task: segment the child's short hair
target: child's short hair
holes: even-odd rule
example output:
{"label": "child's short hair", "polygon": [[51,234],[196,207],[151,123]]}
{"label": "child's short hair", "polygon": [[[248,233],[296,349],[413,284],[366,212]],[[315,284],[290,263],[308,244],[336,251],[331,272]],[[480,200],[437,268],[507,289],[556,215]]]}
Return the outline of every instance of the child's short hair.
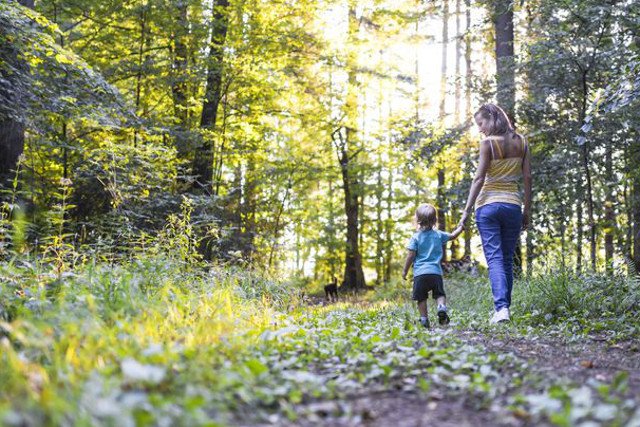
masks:
{"label": "child's short hair", "polygon": [[434,206],[430,204],[422,204],[416,209],[415,216],[415,221],[421,230],[432,230],[435,226],[437,222],[437,212]]}

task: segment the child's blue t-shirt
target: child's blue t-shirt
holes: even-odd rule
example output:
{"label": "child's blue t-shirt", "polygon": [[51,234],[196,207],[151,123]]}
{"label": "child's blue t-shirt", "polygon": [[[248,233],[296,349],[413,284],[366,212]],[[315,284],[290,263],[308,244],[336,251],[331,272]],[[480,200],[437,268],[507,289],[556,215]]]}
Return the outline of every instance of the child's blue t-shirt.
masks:
{"label": "child's blue t-shirt", "polygon": [[425,274],[435,274],[442,275],[441,262],[443,254],[442,247],[450,238],[450,234],[437,230],[422,230],[415,233],[408,242],[407,249],[417,252],[413,267],[413,273],[414,277]]}

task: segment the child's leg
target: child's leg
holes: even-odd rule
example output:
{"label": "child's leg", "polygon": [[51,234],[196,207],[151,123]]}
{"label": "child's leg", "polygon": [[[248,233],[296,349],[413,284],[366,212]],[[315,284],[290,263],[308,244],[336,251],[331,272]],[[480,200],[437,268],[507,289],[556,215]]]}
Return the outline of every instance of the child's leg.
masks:
{"label": "child's leg", "polygon": [[446,306],[446,298],[445,296],[441,296],[436,299],[438,307],[444,306],[445,308]]}
{"label": "child's leg", "polygon": [[427,299],[418,302],[418,308],[421,318],[425,318],[428,317],[427,304]]}

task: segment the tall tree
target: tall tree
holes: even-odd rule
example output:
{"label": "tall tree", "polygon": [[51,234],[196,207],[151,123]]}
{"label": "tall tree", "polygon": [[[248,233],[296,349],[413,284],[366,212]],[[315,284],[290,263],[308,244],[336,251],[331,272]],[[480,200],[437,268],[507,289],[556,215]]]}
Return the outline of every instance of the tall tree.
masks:
{"label": "tall tree", "polygon": [[[24,150],[25,134],[25,130],[23,122],[17,117],[3,117],[0,121],[0,187],[6,186],[17,166],[20,157]],[[18,58],[18,54],[13,46],[8,45],[0,48],[0,60],[8,64],[12,64],[15,70],[24,70],[27,66],[24,62]],[[8,106],[8,110],[12,110],[20,115],[20,94],[18,90],[1,94],[3,99],[11,101],[14,105]],[[18,74],[4,68],[3,66],[0,70],[0,77],[5,80],[11,82],[21,77]],[[34,0],[19,0],[18,3],[25,7],[34,8]]]}
{"label": "tall tree", "polygon": [[[200,126],[205,129],[213,131],[216,125],[218,109],[222,96],[222,90],[224,51],[224,47],[228,29],[229,15],[228,8],[229,4],[228,0],[216,0],[213,5],[207,74],[205,93],[201,116]],[[212,182],[214,155],[214,134],[206,135],[197,147],[193,163],[193,172],[196,177],[195,187],[210,191]]]}
{"label": "tall tree", "polygon": [[[471,110],[472,106],[471,102],[472,82],[471,42],[472,41],[471,22],[471,0],[465,0],[465,15],[466,21],[465,44],[465,66],[466,70],[465,79],[465,111],[467,120],[470,120],[472,112]],[[471,227],[467,227],[464,232],[464,257],[471,257],[471,242],[472,234]],[[472,165],[467,161],[464,167],[465,171],[465,180],[470,183],[471,177],[471,171]],[[469,159],[471,153],[465,153]],[[466,148],[470,148],[468,143]]]}
{"label": "tall tree", "polygon": [[[500,0],[492,2],[493,8],[492,15],[493,19],[495,38],[496,82],[497,83],[496,92],[497,102],[509,117],[513,124],[515,121],[515,73],[513,9],[513,3],[509,0]],[[522,260],[521,241],[519,237],[514,254],[515,275],[519,274],[522,270]]]}
{"label": "tall tree", "polygon": [[[445,126],[446,116],[446,107],[448,72],[448,49],[449,27],[448,23],[449,19],[449,0],[443,0],[442,23],[442,44],[441,67],[440,94],[439,119],[441,126]],[[441,163],[438,168],[437,173],[437,192],[438,226],[441,231],[446,231],[446,206],[445,171],[444,162],[441,158]],[[447,260],[446,244],[444,244],[442,262]]]}

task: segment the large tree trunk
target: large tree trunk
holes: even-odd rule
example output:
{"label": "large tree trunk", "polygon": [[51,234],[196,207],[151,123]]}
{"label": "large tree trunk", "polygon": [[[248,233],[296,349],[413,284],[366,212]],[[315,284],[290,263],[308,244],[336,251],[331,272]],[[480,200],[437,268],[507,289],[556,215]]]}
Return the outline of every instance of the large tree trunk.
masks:
{"label": "large tree trunk", "polygon": [[[496,84],[497,82],[497,102],[509,117],[513,124],[515,121],[515,81],[514,48],[513,3],[509,0],[498,0],[493,3],[493,20],[495,32]],[[514,257],[514,273],[517,277],[522,271],[522,248],[520,237],[517,241]]]}
{"label": "large tree trunk", "polygon": [[335,131],[332,136],[334,145],[338,156],[343,183],[345,213],[347,220],[347,229],[345,255],[345,266],[343,284],[344,289],[356,290],[360,290],[366,287],[362,266],[362,261],[359,249],[359,198],[357,192],[357,188],[360,184],[357,179],[357,175],[353,170],[353,161],[358,152],[350,153],[349,145],[352,144],[353,132],[347,128],[343,137],[341,128]]}
{"label": "large tree trunk", "polygon": [[[25,134],[24,124],[14,118],[8,117],[4,117],[0,122],[0,188],[9,188],[17,167],[19,159],[24,150]],[[27,67],[25,63],[18,59],[18,53],[11,45],[0,48],[0,61],[12,64],[18,69],[26,69]],[[11,93],[2,93],[2,99],[8,100],[10,104],[15,102],[15,106],[9,105],[3,106],[7,110],[19,111],[19,94]],[[20,77],[0,68],[0,78],[9,82]],[[34,0],[19,0],[18,3],[25,7],[34,8]]]}
{"label": "large tree trunk", "polygon": [[[347,221],[344,277],[342,286],[346,289],[359,290],[366,288],[359,245],[360,239],[360,211],[361,183],[359,179],[358,172],[354,166],[360,151],[357,132],[358,123],[358,83],[356,74],[357,66],[355,51],[351,48],[347,54],[346,63],[348,72],[346,98],[344,105],[346,120],[346,125],[332,134],[333,142],[337,153],[343,180],[344,204]],[[348,32],[347,37],[350,47],[355,44],[360,23],[356,15],[357,0],[350,0],[348,11]]]}
{"label": "large tree trunk", "polygon": [[[215,129],[218,108],[222,95],[223,59],[223,53],[228,27],[228,0],[215,0],[212,19],[209,60],[204,102],[201,117],[200,127],[211,130]],[[214,135],[206,135],[196,150],[193,165],[193,172],[196,177],[195,187],[211,191],[214,155]]]}
{"label": "large tree trunk", "polygon": [[497,101],[503,110],[508,114],[510,119],[514,122],[515,103],[515,79],[514,56],[514,39],[513,16],[512,2],[509,0],[500,0],[493,2],[494,8],[493,14],[495,34],[496,79],[497,87]]}

